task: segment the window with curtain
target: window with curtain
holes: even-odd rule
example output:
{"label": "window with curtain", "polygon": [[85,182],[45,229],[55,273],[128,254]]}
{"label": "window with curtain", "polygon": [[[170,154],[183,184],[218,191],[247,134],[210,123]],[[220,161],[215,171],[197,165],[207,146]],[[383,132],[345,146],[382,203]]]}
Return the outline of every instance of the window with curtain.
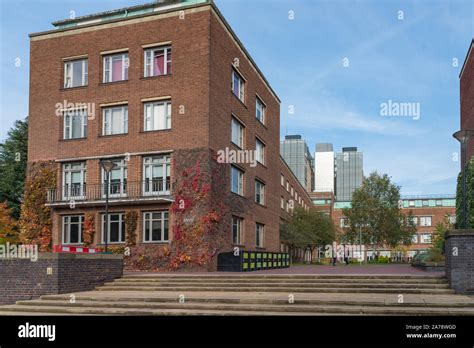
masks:
{"label": "window with curtain", "polygon": [[144,77],[148,77],[172,74],[172,55],[171,46],[165,46],[163,47],[158,47],[145,50],[144,58],[145,60],[144,65],[145,69],[144,73]]}
{"label": "window with curtain", "polygon": [[102,135],[106,135],[123,134],[128,133],[128,105],[112,107],[107,107],[103,109],[103,120]]}
{"label": "window with curtain", "polygon": [[129,62],[128,53],[120,53],[122,54],[117,54],[106,56],[104,56],[103,60],[104,64],[103,75],[103,82],[106,83],[120,81],[124,80],[128,80],[128,72]]}
{"label": "window with curtain", "polygon": [[80,59],[76,60],[68,61],[64,62],[64,88],[71,88],[73,87],[84,86],[88,84],[88,59]]}
{"label": "window with curtain", "polygon": [[166,101],[152,102],[148,102],[144,104],[144,130],[149,131],[171,129],[171,100]]}
{"label": "window with curtain", "polygon": [[64,130],[63,135],[64,139],[72,139],[85,138],[87,135],[87,112],[84,110],[71,110],[64,112]]}

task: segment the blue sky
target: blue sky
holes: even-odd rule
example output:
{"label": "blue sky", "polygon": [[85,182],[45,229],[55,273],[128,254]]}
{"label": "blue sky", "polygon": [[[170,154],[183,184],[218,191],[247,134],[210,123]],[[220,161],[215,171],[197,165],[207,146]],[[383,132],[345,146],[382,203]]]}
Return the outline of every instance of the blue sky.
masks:
{"label": "blue sky", "polygon": [[[218,6],[282,100],[281,109],[281,138],[286,134],[302,134],[313,152],[316,142],[331,142],[337,151],[346,146],[357,146],[364,154],[364,170],[366,174],[374,170],[389,174],[402,189],[402,194],[427,194],[454,193],[459,164],[456,160],[458,145],[451,135],[459,128],[459,73],[474,32],[474,1],[470,0],[356,0],[215,0]],[[0,69],[1,73],[0,90],[0,139],[5,139],[6,133],[16,119],[22,118],[28,114],[28,83],[29,33],[52,29],[51,21],[70,17],[71,10],[78,16],[144,3],[148,0],[90,0],[72,1],[42,0],[0,0]],[[416,120],[412,117],[382,117],[379,105],[390,100],[400,103],[420,103],[420,117]],[[15,66],[16,58],[20,58],[20,66]],[[458,66],[453,66],[454,59],[458,59]],[[348,66],[344,66],[344,58],[348,59]],[[294,114],[289,113],[290,107],[294,108]]]}

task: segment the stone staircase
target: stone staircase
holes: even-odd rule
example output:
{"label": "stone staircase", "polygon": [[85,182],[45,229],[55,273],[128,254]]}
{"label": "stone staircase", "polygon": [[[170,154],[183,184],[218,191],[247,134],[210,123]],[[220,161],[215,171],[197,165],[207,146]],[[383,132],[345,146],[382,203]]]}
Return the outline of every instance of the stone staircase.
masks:
{"label": "stone staircase", "polygon": [[0,307],[0,315],[200,315],[474,315],[474,298],[454,294],[444,277],[436,276],[392,275],[292,275],[230,274],[142,274],[128,275],[99,287],[95,291],[76,293],[72,302],[71,294],[55,295],[46,295],[37,300],[19,301],[14,305]]}

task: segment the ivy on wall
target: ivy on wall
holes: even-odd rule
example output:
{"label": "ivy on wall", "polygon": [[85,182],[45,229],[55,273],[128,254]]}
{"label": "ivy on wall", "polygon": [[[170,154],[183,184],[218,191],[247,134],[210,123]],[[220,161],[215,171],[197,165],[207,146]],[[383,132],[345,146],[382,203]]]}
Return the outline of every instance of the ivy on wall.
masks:
{"label": "ivy on wall", "polygon": [[85,247],[87,247],[91,246],[94,242],[96,230],[95,227],[95,214],[93,213],[86,213],[84,217],[83,230],[83,242]]}
{"label": "ivy on wall", "polygon": [[48,188],[56,187],[56,166],[54,162],[50,161],[42,161],[31,164],[28,173],[19,221],[19,234],[20,242],[24,244],[38,244],[40,251],[50,251],[52,244],[52,230],[51,209],[46,205]]}
{"label": "ivy on wall", "polygon": [[134,210],[130,210],[125,212],[125,225],[126,241],[126,245],[130,247],[136,245],[137,233],[138,212]]}
{"label": "ivy on wall", "polygon": [[[467,224],[466,228],[474,228],[474,157],[468,163],[466,167],[466,187],[467,209]],[[456,197],[456,224],[458,229],[461,225],[463,220],[463,211],[462,206],[463,202],[462,193],[462,171],[458,176],[457,184]]]}

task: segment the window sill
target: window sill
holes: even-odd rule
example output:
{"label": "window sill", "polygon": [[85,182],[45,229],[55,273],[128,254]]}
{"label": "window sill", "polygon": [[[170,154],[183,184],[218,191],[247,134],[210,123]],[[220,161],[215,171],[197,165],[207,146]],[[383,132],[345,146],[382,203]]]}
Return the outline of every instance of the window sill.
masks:
{"label": "window sill", "polygon": [[83,86],[67,87],[60,87],[59,90],[62,91],[76,90],[81,89],[85,89],[89,86],[87,85],[81,85]]}
{"label": "window sill", "polygon": [[140,77],[140,80],[150,80],[164,78],[168,77],[172,77],[172,74],[161,74],[163,75],[150,76],[144,77]]}
{"label": "window sill", "polygon": [[257,160],[256,159],[256,163],[262,167],[266,169],[268,169],[268,167],[264,164],[260,162]]}
{"label": "window sill", "polygon": [[267,130],[268,130],[268,127],[264,124],[266,123],[261,122],[258,118],[256,118],[257,122],[257,124],[259,124]]}
{"label": "window sill", "polygon": [[239,194],[232,191],[230,191],[231,193],[232,194],[240,198],[246,199],[248,198],[244,196]]}
{"label": "window sill", "polygon": [[161,241],[163,242],[158,241],[154,241],[150,242],[142,241],[142,244],[151,245],[155,244],[160,245],[165,245],[170,243],[170,241]]}
{"label": "window sill", "polygon": [[257,247],[256,245],[256,250],[266,250],[266,248],[264,247]]}
{"label": "window sill", "polygon": [[264,204],[262,204],[257,202],[256,202],[254,203],[258,206],[266,209],[268,207]]}
{"label": "window sill", "polygon": [[100,82],[99,85],[100,86],[114,85],[119,84],[126,83],[130,80],[118,80],[120,81],[104,82]]}
{"label": "window sill", "polygon": [[172,130],[172,128],[168,128],[168,129],[150,130],[142,130],[138,132],[140,133],[144,133],[142,134],[151,133],[157,133],[168,132]]}
{"label": "window sill", "polygon": [[83,141],[87,140],[87,137],[80,137],[82,138],[76,138],[66,139],[62,138],[58,140],[61,142],[65,142],[78,141]]}
{"label": "window sill", "polygon": [[126,136],[129,134],[127,133],[121,133],[119,134],[102,135],[97,136],[100,138],[116,137]]}

